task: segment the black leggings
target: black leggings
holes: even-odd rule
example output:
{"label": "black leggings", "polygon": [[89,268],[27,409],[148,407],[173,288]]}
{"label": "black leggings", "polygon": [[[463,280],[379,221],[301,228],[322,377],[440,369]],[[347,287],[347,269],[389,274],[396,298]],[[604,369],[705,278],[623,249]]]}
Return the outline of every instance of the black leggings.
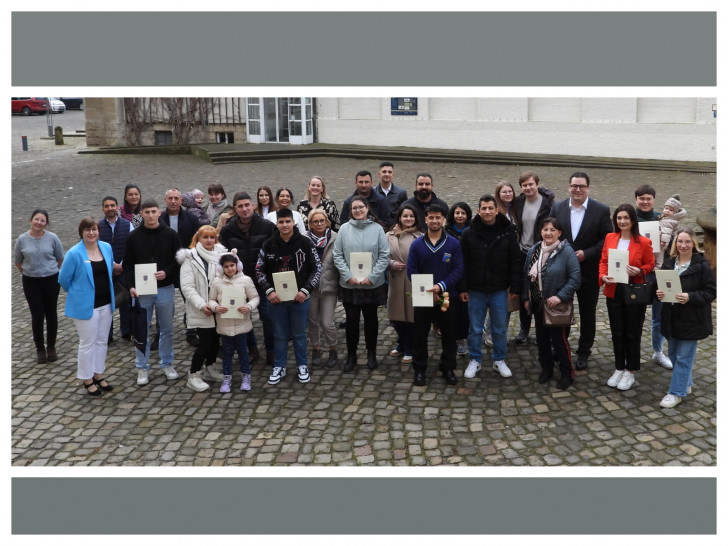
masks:
{"label": "black leggings", "polygon": [[219,336],[214,326],[211,328],[197,328],[197,332],[199,339],[199,345],[195,350],[192,357],[190,369],[190,373],[196,373],[200,371],[204,362],[206,366],[210,366],[216,361],[219,347]]}
{"label": "black leggings", "polygon": [[58,281],[58,273],[47,277],[36,277],[22,276],[23,290],[30,309],[32,320],[32,334],[37,350],[45,350],[43,326],[45,321],[47,325],[47,348],[55,348],[58,327],[57,314],[57,305],[60,288]]}

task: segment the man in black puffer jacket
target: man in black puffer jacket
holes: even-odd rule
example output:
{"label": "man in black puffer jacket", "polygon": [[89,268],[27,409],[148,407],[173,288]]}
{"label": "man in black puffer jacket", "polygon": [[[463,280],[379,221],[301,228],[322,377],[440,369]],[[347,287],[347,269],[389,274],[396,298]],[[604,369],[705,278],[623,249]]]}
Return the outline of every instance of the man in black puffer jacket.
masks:
{"label": "man in black puffer jacket", "polygon": [[492,329],[493,350],[492,354],[493,368],[503,377],[511,377],[511,372],[505,362],[507,343],[508,290],[513,291],[512,298],[518,298],[522,260],[515,228],[507,218],[498,212],[495,198],[491,195],[483,195],[479,201],[478,214],[474,217],[470,227],[463,232],[461,240],[465,273],[457,288],[462,302],[467,301],[470,324],[468,343],[470,362],[464,374],[464,378],[473,378],[480,369],[482,361],[482,327],[487,310],[490,309]]}
{"label": "man in black puffer jacket", "polygon": [[[256,280],[255,269],[259,253],[265,241],[273,236],[275,227],[273,223],[255,214],[253,203],[249,194],[245,192],[237,192],[233,199],[233,204],[235,215],[230,218],[220,232],[219,238],[221,243],[230,250],[237,249],[237,254],[243,265],[243,273],[253,279],[260,298],[258,309],[263,326],[264,341],[267,365],[272,365],[274,360],[274,350],[273,327],[268,314],[268,301]],[[257,341],[252,333],[247,336],[251,362],[255,362],[258,356]]]}

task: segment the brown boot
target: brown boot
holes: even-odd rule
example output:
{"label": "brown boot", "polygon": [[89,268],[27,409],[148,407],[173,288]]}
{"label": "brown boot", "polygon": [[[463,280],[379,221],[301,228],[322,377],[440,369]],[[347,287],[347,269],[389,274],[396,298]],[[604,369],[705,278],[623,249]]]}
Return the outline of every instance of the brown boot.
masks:
{"label": "brown boot", "polygon": [[44,363],[48,362],[47,354],[45,349],[38,349],[37,352],[37,363],[41,364]]}
{"label": "brown boot", "polygon": [[56,352],[55,347],[48,347],[47,350],[47,359],[49,362],[53,362],[58,360],[58,357]]}

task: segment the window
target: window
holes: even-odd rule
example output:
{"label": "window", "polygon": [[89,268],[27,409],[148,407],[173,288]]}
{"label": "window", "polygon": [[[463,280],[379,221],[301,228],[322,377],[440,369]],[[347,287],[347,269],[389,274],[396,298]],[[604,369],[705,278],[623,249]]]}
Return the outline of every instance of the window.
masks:
{"label": "window", "polygon": [[218,132],[216,133],[217,143],[234,143],[234,133],[230,132]]}
{"label": "window", "polygon": [[171,145],[173,142],[172,131],[154,131],[155,139],[155,145]]}

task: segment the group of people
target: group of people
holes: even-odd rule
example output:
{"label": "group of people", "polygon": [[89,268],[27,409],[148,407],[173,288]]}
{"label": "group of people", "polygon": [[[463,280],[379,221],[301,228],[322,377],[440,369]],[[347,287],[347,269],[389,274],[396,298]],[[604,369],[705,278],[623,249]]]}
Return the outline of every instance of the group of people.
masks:
{"label": "group of people", "polygon": [[[310,381],[309,366],[323,366],[326,346],[328,368],[340,366],[334,311],[340,301],[345,311],[346,357],[341,368],[345,373],[356,370],[362,315],[367,368],[378,368],[378,307],[385,305],[398,340],[388,354],[413,365],[413,385],[427,385],[427,337],[432,329],[442,341],[439,369],[447,385],[457,384],[457,355],[470,358],[462,377],[472,379],[482,370],[484,344],[491,347],[492,370],[504,378],[513,374],[506,362],[507,332],[511,311],[519,310],[520,328],[515,343],[526,343],[533,320],[541,370],[538,381],[547,384],[559,367],[558,389],[567,389],[574,381],[574,370],[587,368],[596,331],[596,308],[601,286],[606,298],[613,344],[615,370],[606,383],[621,390],[631,389],[640,366],[640,343],[647,304],[630,302],[632,284],[655,285],[655,268],[677,270],[683,288],[672,303],[664,303],[665,291],[656,290],[652,304],[652,360],[673,371],[671,386],[660,405],[672,408],[691,392],[693,367],[698,341],[712,334],[711,302],[717,297],[715,275],[698,248],[693,230],[677,225],[686,214],[677,195],[668,199],[661,214],[654,213],[655,188],[645,185],[635,190],[635,206],[621,203],[610,217],[609,207],[590,198],[590,178],[584,171],[568,177],[568,198],[558,201],[533,172],[524,172],[519,179],[520,195],[507,180],[479,198],[475,215],[465,201],[449,206],[435,195],[432,174],[416,174],[413,196],[394,184],[394,165],[383,161],[375,187],[370,171],[358,171],[354,178],[354,191],[338,211],[320,176],[311,177],[304,199],[293,210],[294,196],[290,188],[259,187],[254,199],[245,191],[237,192],[229,202],[221,184],[210,184],[206,206],[202,191],[167,190],[164,211],[155,200],[142,200],[138,186],[127,184],[121,208],[111,195],[102,200],[103,219],[83,218],[78,228],[80,242],[65,253],[57,236],[47,230],[48,213],[40,208],[32,212],[29,230],[17,239],[14,256],[31,314],[38,363],[56,360],[57,302],[60,286],[67,292],[66,315],[74,320],[79,335],[78,376],[90,397],[113,389],[104,376],[107,346],[113,338],[112,314],[119,303],[121,338],[131,339],[130,304],[146,311],[147,333],[156,314],[156,335],[136,344],[137,385],[148,384],[150,351],[159,352],[160,368],[168,379],[175,379],[173,336],[175,286],[184,300],[186,339],[194,348],[186,384],[197,392],[210,389],[209,382],[220,381],[220,392],[231,392],[234,355],[238,353],[241,391],[252,389],[251,363],[261,358],[251,316],[256,308],[262,324],[265,361],[272,369],[267,383],[275,385],[285,378],[289,341],[293,347],[298,381]],[[628,285],[610,276],[609,249],[628,250]],[[576,363],[568,342],[576,299],[580,324]],[[660,222],[657,247],[638,228],[641,221]],[[222,350],[222,374],[214,365]],[[128,290],[131,304],[118,296]]]}

